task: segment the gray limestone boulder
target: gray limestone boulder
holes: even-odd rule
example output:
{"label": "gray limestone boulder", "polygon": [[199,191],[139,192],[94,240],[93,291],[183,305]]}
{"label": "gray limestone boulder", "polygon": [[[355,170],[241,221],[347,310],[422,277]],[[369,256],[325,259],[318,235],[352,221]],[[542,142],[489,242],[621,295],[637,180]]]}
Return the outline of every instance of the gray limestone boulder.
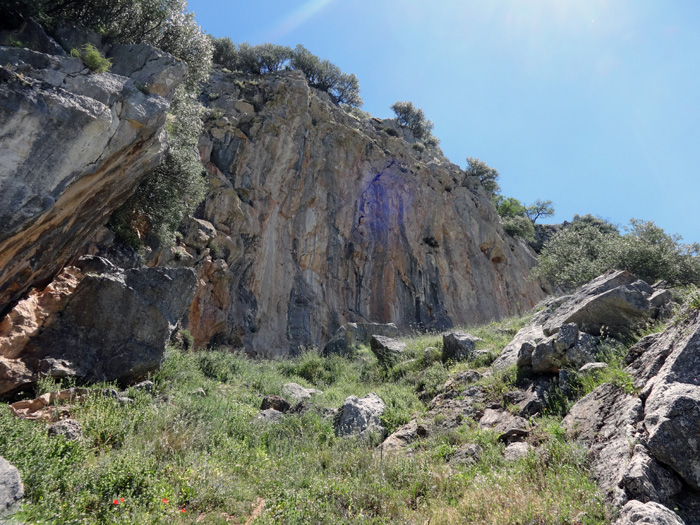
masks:
{"label": "gray limestone boulder", "polygon": [[282,388],[282,392],[287,396],[297,402],[306,400],[311,399],[312,395],[319,395],[324,393],[318,389],[310,388],[306,388],[302,386],[297,383],[285,383]]}
{"label": "gray limestone boulder", "polygon": [[14,512],[17,508],[18,504],[24,496],[24,490],[20,475],[18,470],[4,458],[0,457],[0,519]]}
{"label": "gray limestone boulder", "polygon": [[619,516],[614,525],[685,525],[685,522],[671,510],[657,503],[653,502],[643,503],[636,500],[630,500],[621,510]]}
{"label": "gray limestone boulder", "polygon": [[673,383],[655,387],[645,404],[645,426],[648,432],[647,446],[654,457],[669,466],[676,472],[695,490],[700,490],[700,441],[698,437],[700,426],[700,386],[689,385],[680,383]]}
{"label": "gray limestone boulder", "polygon": [[463,361],[469,359],[473,354],[475,350],[476,342],[480,341],[481,339],[468,333],[457,331],[443,335],[443,350],[442,357],[443,361]]}
{"label": "gray limestone boulder", "polygon": [[[112,381],[128,384],[142,380],[149,373],[159,369],[167,343],[193,297],[196,280],[195,272],[191,269],[145,268],[128,270],[115,269],[109,272],[96,274],[88,273],[79,284],[52,325],[31,339],[19,357],[36,374],[39,370],[53,377],[73,376],[85,382]],[[61,365],[54,369],[52,363]]]}
{"label": "gray limestone boulder", "polygon": [[505,448],[504,455],[505,460],[510,462],[525,458],[532,449],[532,446],[526,442],[515,442],[510,444]]}
{"label": "gray limestone boulder", "polygon": [[388,337],[380,336],[373,336],[370,340],[370,348],[379,361],[380,364],[384,367],[392,366],[400,361],[402,358],[407,345],[400,341]]}
{"label": "gray limestone boulder", "polygon": [[419,439],[427,437],[429,434],[427,427],[414,420],[401,427],[392,434],[386,438],[380,446],[383,453],[401,452],[406,450],[410,445]]}
{"label": "gray limestone boulder", "polygon": [[279,411],[272,408],[267,409],[263,410],[256,416],[255,420],[263,425],[279,423],[281,421],[283,414]]}
{"label": "gray limestone boulder", "polygon": [[80,424],[78,421],[71,419],[64,419],[51,424],[48,429],[48,434],[51,436],[63,436],[66,440],[75,441],[80,440],[82,436],[82,429]]}
{"label": "gray limestone boulder", "polygon": [[325,346],[322,353],[326,356],[335,354],[348,357],[354,353],[355,346],[365,344],[370,344],[371,338],[375,335],[394,338],[399,336],[399,331],[397,327],[394,323],[347,323],[339,328],[331,339]]}
{"label": "gray limestone boulder", "polygon": [[373,393],[371,393],[362,398],[358,398],[355,396],[348,396],[339,411],[334,424],[335,434],[342,437],[347,436],[358,436],[360,437],[375,433],[379,433],[383,434],[385,430],[379,418],[383,413],[385,408],[385,404],[379,396]]}
{"label": "gray limestone boulder", "polygon": [[553,344],[553,338],[550,338],[536,345],[531,357],[532,368],[535,373],[557,373],[561,367],[561,364],[564,354],[556,349]]}

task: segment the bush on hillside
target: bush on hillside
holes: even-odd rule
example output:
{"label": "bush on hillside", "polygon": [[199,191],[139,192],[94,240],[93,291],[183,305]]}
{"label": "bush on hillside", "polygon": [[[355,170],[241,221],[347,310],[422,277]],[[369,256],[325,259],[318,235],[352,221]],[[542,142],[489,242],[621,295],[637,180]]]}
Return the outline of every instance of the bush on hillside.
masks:
{"label": "bush on hillside", "polygon": [[547,242],[541,252],[538,265],[533,271],[533,276],[546,279],[565,289],[572,289],[611,269],[627,270],[649,283],[664,279],[671,285],[700,284],[700,244],[683,244],[680,236],[667,234],[652,222],[632,219],[625,234],[620,234],[616,228],[605,221],[585,216],[568,224]]}

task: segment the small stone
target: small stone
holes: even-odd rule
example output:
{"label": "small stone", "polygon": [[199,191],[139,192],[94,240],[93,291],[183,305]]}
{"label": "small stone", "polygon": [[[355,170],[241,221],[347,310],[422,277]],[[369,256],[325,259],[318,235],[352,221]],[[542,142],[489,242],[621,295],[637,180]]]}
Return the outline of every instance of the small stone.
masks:
{"label": "small stone", "polygon": [[51,436],[62,436],[67,440],[73,440],[71,441],[79,440],[82,436],[82,429],[78,421],[71,419],[64,419],[51,424],[48,429],[48,434]]}
{"label": "small stone", "polygon": [[276,395],[266,395],[263,399],[261,406],[261,410],[266,410],[271,408],[280,412],[285,413],[290,410],[290,404],[287,400],[280,396]]}
{"label": "small stone", "polygon": [[297,401],[300,401],[310,399],[312,395],[319,395],[324,393],[319,390],[312,388],[306,388],[302,386],[297,383],[285,383],[282,388],[282,392],[287,396]]}
{"label": "small stone", "polygon": [[23,486],[19,472],[16,467],[0,456],[0,516],[4,517],[8,514],[16,510],[18,502],[23,498],[24,494]]}
{"label": "small stone", "polygon": [[592,362],[584,365],[579,369],[579,373],[586,373],[607,368],[608,368],[608,364],[601,362]]}
{"label": "small stone", "polygon": [[282,413],[276,410],[270,408],[260,412],[256,417],[256,420],[261,422],[265,424],[271,424],[278,423],[282,417]]}
{"label": "small stone", "polygon": [[532,447],[528,443],[524,442],[514,442],[507,446],[504,452],[504,456],[506,461],[515,461],[519,459],[523,458],[527,456]]}

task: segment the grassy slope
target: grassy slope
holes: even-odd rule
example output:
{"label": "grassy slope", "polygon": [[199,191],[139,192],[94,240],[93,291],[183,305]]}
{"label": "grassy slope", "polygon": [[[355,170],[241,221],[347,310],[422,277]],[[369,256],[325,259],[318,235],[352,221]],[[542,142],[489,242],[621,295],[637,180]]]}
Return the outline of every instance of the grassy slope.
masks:
{"label": "grassy slope", "polygon": [[[407,340],[413,361],[384,372],[366,347],[352,360],[335,357],[324,360],[311,352],[291,361],[256,361],[216,351],[188,352],[169,348],[163,368],[155,375],[156,395],[133,391],[134,405],[120,405],[113,399],[96,395],[71,410],[72,416],[82,424],[85,438],[79,443],[48,437],[45,424],[14,419],[6,408],[0,409],[0,454],[19,467],[25,483],[26,501],[22,514],[31,523],[195,523],[246,522],[256,508],[262,511],[254,523],[470,523],[605,523],[611,518],[601,495],[586,474],[585,451],[567,440],[558,420],[568,401],[553,405],[552,414],[537,419],[536,441],[541,442],[538,452],[511,464],[502,458],[503,447],[492,432],[481,430],[469,419],[460,428],[433,435],[419,444],[411,457],[383,457],[376,452],[377,441],[335,438],[331,422],[316,412],[284,417],[280,424],[265,426],[254,420],[264,394],[280,394],[283,383],[293,381],[325,391],[314,399],[315,404],[337,409],[347,396],[376,392],[387,404],[384,420],[390,431],[427,412],[427,403],[452,372],[484,365],[487,358],[449,368],[424,356],[424,347],[441,345],[439,336],[418,336]],[[485,340],[479,345],[495,356],[526,319],[513,319],[469,330]],[[459,444],[478,443],[485,450],[477,465],[456,467],[447,461]],[[486,386],[497,394],[513,387],[513,372],[487,380]],[[611,355],[615,370],[580,388],[581,395],[609,376],[615,379],[621,369],[619,354]]]}

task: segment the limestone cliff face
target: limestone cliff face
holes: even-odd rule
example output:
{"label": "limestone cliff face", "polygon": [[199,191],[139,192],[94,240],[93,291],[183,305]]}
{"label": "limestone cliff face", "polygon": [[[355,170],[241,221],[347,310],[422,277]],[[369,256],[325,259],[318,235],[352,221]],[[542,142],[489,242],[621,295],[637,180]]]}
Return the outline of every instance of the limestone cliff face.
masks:
{"label": "limestone cliff face", "polygon": [[206,132],[201,140],[201,155],[208,171],[211,189],[186,235],[187,253],[179,246],[170,256],[172,264],[182,264],[185,259],[197,265],[201,281],[186,323],[200,344],[216,343],[242,347],[259,355],[291,354],[306,346],[318,346],[328,340],[341,323],[353,321],[393,322],[402,329],[417,328],[440,329],[463,323],[477,323],[528,310],[545,295],[538,284],[526,279],[535,259],[528,247],[502,232],[493,204],[477,183],[433,149],[410,143],[392,120],[358,119],[335,106],[322,94],[309,87],[298,71],[255,78],[215,71],[203,97],[211,110]]}
{"label": "limestone cliff face", "polygon": [[[31,287],[46,285],[77,252],[116,208],[125,201],[151,169],[158,165],[167,146],[164,129],[170,99],[186,72],[185,66],[173,57],[144,45],[114,46],[111,51],[115,63],[111,73],[92,74],[79,59],[69,57],[52,40],[51,54],[0,45],[0,137],[0,315]],[[142,88],[148,84],[150,92]]]}

